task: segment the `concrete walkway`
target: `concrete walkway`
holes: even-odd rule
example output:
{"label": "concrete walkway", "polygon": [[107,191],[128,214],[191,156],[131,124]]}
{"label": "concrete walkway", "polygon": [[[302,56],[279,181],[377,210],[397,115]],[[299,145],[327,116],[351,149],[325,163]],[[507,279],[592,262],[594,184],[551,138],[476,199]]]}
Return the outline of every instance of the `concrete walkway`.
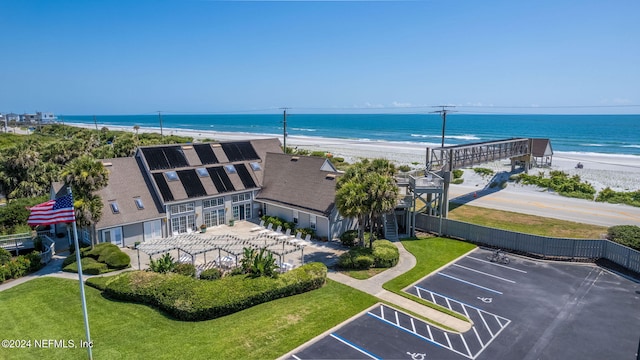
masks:
{"label": "concrete walkway", "polygon": [[358,280],[343,274],[330,270],[327,276],[333,280],[367,293],[429,319],[430,319],[457,331],[461,332],[465,332],[471,329],[472,324],[423,305],[411,300],[381,288],[383,284],[397,277],[413,268],[416,264],[416,260],[414,256],[405,249],[401,242],[398,241],[393,243],[397,246],[400,255],[398,264],[394,267],[386,270],[366,280]]}

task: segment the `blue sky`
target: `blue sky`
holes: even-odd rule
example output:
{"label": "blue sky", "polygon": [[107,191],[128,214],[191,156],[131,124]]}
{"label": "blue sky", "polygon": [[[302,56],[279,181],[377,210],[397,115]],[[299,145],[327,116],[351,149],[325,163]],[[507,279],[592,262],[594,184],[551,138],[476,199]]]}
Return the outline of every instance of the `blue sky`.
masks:
{"label": "blue sky", "polygon": [[50,111],[59,114],[142,114],[157,111],[180,113],[242,112],[247,111],[278,112],[280,107],[290,107],[292,112],[428,112],[431,105],[449,104],[458,106],[460,111],[498,113],[640,113],[640,0],[580,1],[464,1],[460,0],[374,1],[210,1],[169,0],[145,1],[0,0],[2,23],[0,39],[0,112]]}

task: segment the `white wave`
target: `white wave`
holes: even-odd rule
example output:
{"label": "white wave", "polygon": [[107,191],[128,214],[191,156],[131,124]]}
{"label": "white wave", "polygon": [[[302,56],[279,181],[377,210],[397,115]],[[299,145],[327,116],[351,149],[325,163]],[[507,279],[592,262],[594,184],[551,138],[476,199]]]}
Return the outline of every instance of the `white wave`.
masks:
{"label": "white wave", "polygon": [[589,144],[580,144],[580,146],[589,147],[604,147],[608,145],[603,144],[591,143]]}
{"label": "white wave", "polygon": [[291,130],[302,131],[315,132],[318,130],[316,129],[300,128],[291,128]]}
{"label": "white wave", "polygon": [[[445,139],[467,140],[480,140],[481,138],[474,135],[468,134],[470,135],[445,135]],[[410,134],[411,137],[430,138],[441,138],[441,135],[418,134]]]}
{"label": "white wave", "polygon": [[640,148],[640,145],[635,144],[633,145],[624,145],[621,147],[632,148]]}

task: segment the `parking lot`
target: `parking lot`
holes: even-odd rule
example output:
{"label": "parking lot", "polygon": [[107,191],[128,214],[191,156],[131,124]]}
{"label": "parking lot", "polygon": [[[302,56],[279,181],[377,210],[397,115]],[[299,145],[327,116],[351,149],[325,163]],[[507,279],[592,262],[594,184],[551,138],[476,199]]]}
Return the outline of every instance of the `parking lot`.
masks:
{"label": "parking lot", "polygon": [[563,358],[596,359],[635,359],[640,342],[640,284],[590,264],[582,264],[540,261],[509,255],[511,263],[507,265],[494,263],[486,260],[491,251],[478,249],[467,256],[411,286],[405,291],[467,316],[473,323],[472,329],[464,334],[448,332],[385,305],[378,305],[351,321],[294,351],[290,358],[296,359],[337,358],[458,359],[552,359]]}

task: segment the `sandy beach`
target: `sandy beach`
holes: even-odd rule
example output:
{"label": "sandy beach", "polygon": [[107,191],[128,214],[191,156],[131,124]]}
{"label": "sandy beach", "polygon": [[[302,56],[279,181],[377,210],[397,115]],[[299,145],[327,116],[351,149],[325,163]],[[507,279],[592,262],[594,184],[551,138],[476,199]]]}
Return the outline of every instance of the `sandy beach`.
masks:
{"label": "sandy beach", "polygon": [[[579,175],[582,180],[591,183],[598,192],[607,187],[617,191],[631,191],[640,190],[640,157],[631,155],[615,155],[588,153],[554,152],[551,168],[534,168],[530,171],[535,174],[541,171],[560,170],[572,175]],[[350,164],[364,158],[385,158],[399,165],[407,165],[417,168],[424,168],[426,148],[430,144],[409,143],[397,142],[297,136],[287,136],[287,146],[295,148],[330,152],[335,156],[342,157]],[[228,141],[278,137],[283,142],[282,135],[268,134],[238,133],[177,129],[166,128],[162,131],[166,135],[192,136],[196,141],[204,139],[211,139],[219,141]],[[464,177],[466,185],[483,186],[488,180],[477,175],[472,171],[465,171]],[[492,169],[496,172],[505,171],[510,171],[509,160],[480,165]],[[133,131],[133,127],[106,125],[97,124],[99,128],[106,126],[112,130]],[[160,132],[160,128],[140,128],[139,133],[152,132]],[[94,124],[67,124],[74,126],[93,128]],[[585,166],[581,169],[575,169],[578,161]],[[439,146],[432,143],[432,147]]]}

